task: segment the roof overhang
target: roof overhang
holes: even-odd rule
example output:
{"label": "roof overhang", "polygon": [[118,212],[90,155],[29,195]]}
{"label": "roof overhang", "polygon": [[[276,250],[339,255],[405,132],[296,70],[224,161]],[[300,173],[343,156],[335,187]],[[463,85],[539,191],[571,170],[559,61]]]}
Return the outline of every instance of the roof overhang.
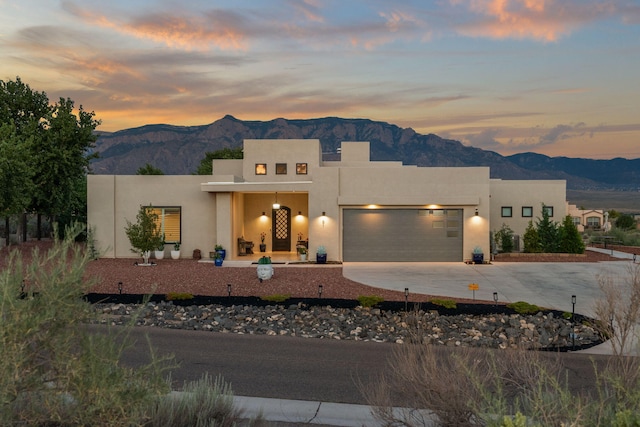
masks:
{"label": "roof overhang", "polygon": [[287,182],[211,182],[201,183],[201,191],[214,193],[217,192],[309,192],[313,181],[289,181]]}

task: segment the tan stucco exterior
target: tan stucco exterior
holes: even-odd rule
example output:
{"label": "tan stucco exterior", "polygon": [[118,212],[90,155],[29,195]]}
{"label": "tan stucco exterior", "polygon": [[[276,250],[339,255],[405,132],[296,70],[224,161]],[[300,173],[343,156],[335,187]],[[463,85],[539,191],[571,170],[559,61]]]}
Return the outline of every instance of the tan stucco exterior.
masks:
{"label": "tan stucco exterior", "polygon": [[[88,181],[88,216],[99,246],[107,257],[128,257],[132,255],[124,230],[127,219],[133,222],[140,204],[159,206],[180,206],[182,210],[182,257],[190,257],[195,248],[206,254],[217,244],[223,244],[231,259],[238,258],[237,239],[241,237],[254,242],[257,251],[261,233],[266,233],[265,244],[270,248],[272,224],[271,206],[276,200],[291,211],[291,233],[294,251],[299,236],[308,241],[311,255],[320,244],[326,247],[329,260],[341,260],[344,248],[342,217],[346,209],[454,209],[462,211],[463,233],[461,261],[470,258],[472,251],[477,245],[490,254],[489,234],[506,221],[517,234],[522,235],[530,218],[520,218],[520,206],[533,206],[535,216],[539,216],[541,203],[554,207],[554,220],[561,220],[566,213],[566,186],[564,181],[506,181],[490,179],[488,167],[472,167],[458,168],[404,166],[401,162],[371,162],[369,142],[342,142],[341,161],[323,162],[319,140],[244,140],[244,160],[214,160],[212,176],[119,176],[91,175]],[[505,221],[501,216],[501,206],[513,206],[513,217]]]}

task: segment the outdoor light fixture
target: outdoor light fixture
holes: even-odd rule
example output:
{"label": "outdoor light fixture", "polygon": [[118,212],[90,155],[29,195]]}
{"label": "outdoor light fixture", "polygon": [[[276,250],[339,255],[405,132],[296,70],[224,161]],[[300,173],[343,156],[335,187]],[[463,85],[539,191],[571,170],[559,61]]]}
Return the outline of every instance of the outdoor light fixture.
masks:
{"label": "outdoor light fixture", "polygon": [[300,210],[298,213],[298,216],[301,216],[302,214],[302,213]]}
{"label": "outdoor light fixture", "polygon": [[263,210],[262,215],[262,216],[266,216],[266,214]]}
{"label": "outdoor light fixture", "polygon": [[322,296],[323,289],[323,285],[319,285],[318,288],[318,298],[321,298]]}
{"label": "outdoor light fixture", "polygon": [[407,311],[408,307],[408,301],[409,289],[407,288],[404,289],[405,301],[405,312]]}
{"label": "outdoor light fixture", "polygon": [[227,290],[229,298],[231,296],[231,292],[232,286],[231,284],[227,284]]}
{"label": "outdoor light fixture", "polygon": [[497,292],[493,292],[493,299],[496,304],[498,301],[498,294]]}
{"label": "outdoor light fixture", "polygon": [[118,288],[119,294],[122,294],[123,284],[123,282],[121,281],[119,282],[118,283]]}
{"label": "outdoor light fixture", "polygon": [[326,216],[326,212],[324,211],[323,211],[321,216],[325,217]]}
{"label": "outdoor light fixture", "polygon": [[572,330],[571,334],[572,340],[572,347],[575,348],[575,338],[574,321],[575,309],[576,299],[577,301],[576,295],[572,295],[571,297],[572,305],[572,315],[571,319],[572,323]]}
{"label": "outdoor light fixture", "polygon": [[572,307],[572,320],[573,322],[575,311],[575,306],[577,298],[576,295],[572,295],[571,297]]}
{"label": "outdoor light fixture", "polygon": [[479,216],[479,212],[477,207],[475,210],[475,216]]}
{"label": "outdoor light fixture", "polygon": [[280,205],[277,200],[277,191],[275,194],[275,201],[272,206],[274,210],[275,209],[280,209]]}

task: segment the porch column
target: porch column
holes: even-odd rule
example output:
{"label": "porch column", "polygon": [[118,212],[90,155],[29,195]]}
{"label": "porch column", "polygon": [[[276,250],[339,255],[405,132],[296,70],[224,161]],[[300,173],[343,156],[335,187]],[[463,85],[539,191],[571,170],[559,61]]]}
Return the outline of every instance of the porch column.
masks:
{"label": "porch column", "polygon": [[235,246],[232,241],[232,231],[233,227],[232,216],[232,200],[231,193],[216,193],[216,236],[213,245],[220,244],[227,250],[227,254],[231,255],[235,253]]}

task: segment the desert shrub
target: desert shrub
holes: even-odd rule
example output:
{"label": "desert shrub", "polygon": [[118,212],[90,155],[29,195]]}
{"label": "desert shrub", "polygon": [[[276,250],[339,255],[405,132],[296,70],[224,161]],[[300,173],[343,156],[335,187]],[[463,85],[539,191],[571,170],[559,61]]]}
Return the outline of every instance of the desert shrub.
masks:
{"label": "desert shrub", "polygon": [[535,314],[541,310],[537,305],[532,304],[522,301],[507,304],[507,307],[513,309],[516,313],[521,314]]}
{"label": "desert shrub", "polygon": [[455,309],[457,308],[457,304],[455,300],[447,299],[432,299],[430,302],[435,305],[443,307],[449,309]]}
{"label": "desert shrub", "polygon": [[359,296],[358,296],[357,300],[362,307],[372,307],[384,301],[383,297],[378,296],[374,295],[367,296],[361,295]]}
{"label": "desert shrub", "polygon": [[267,295],[260,297],[261,299],[265,301],[281,303],[289,299],[292,296],[289,294],[273,294],[271,295]]}
{"label": "desert shrub", "polygon": [[193,294],[187,293],[181,293],[169,292],[171,293],[166,294],[165,298],[167,301],[178,300],[189,300],[194,298]]}
{"label": "desert shrub", "polygon": [[153,397],[168,392],[168,385],[163,377],[164,372],[173,365],[167,359],[161,360],[151,352],[151,362],[133,369],[120,365],[122,353],[134,345],[129,338],[130,327],[118,328],[101,327],[99,333],[83,324],[96,314],[82,297],[92,285],[85,280],[84,269],[91,258],[89,252],[73,242],[80,229],[76,227],[65,232],[65,241],[55,241],[51,249],[44,254],[35,250],[30,265],[24,265],[18,251],[12,251],[6,267],[0,274],[0,405],[0,420],[6,425],[54,425],[58,426],[95,425],[126,426],[139,424],[137,414]]}
{"label": "desert shrub", "polygon": [[237,426],[242,413],[233,403],[233,393],[229,384],[220,377],[213,379],[206,374],[199,381],[185,383],[182,394],[158,397],[144,415],[147,419],[145,427],[179,427],[188,426],[205,427],[209,426],[224,427]]}

